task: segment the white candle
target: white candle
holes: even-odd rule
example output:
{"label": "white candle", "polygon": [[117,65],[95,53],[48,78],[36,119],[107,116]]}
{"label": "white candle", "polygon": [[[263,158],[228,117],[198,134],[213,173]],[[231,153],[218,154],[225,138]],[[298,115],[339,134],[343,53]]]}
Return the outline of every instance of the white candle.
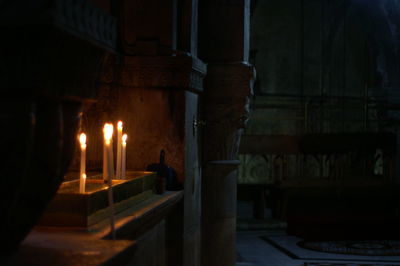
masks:
{"label": "white candle", "polygon": [[106,134],[108,126],[107,126],[108,124],[106,123],[103,128],[103,135],[104,139],[103,148],[103,180],[106,181],[107,181],[108,176],[108,172],[107,167],[108,166],[107,159],[108,161],[107,154],[106,138]]}
{"label": "white candle", "polygon": [[84,193],[84,190],[85,182],[84,178],[86,178],[86,135],[83,133],[81,133],[79,138],[81,150],[80,172],[80,193]]}
{"label": "white candle", "polygon": [[108,172],[108,176],[112,179],[115,178],[114,165],[113,149],[112,140],[110,141],[110,145],[108,145],[107,155],[108,157],[108,164],[107,168]]}
{"label": "white candle", "polygon": [[127,134],[124,134],[122,137],[122,149],[121,153],[122,153],[121,172],[121,176],[122,178],[126,178],[126,146]]}
{"label": "white candle", "polygon": [[108,172],[111,179],[115,178],[114,161],[113,144],[113,130],[114,128],[112,124],[109,124],[110,129],[111,133],[110,144],[108,147],[108,154],[109,158],[108,163]]}
{"label": "white candle", "polygon": [[110,212],[110,223],[112,235],[113,239],[115,239],[115,225],[114,212],[113,201],[112,182],[113,174],[114,176],[113,169],[113,154],[112,143],[113,129],[113,125],[111,124],[105,124],[104,129],[104,156],[106,160],[105,164],[104,163],[103,167],[105,166],[107,170],[103,171],[103,176],[104,180],[108,185],[108,196]]}
{"label": "white candle", "polygon": [[105,123],[103,130],[104,136],[103,157],[103,177],[104,181],[108,181],[109,176],[111,179],[113,176],[112,171],[113,173],[113,167],[112,169],[111,164],[112,156],[111,158],[112,148],[112,142],[113,128],[112,124]]}
{"label": "white candle", "polygon": [[80,193],[85,193],[86,176],[86,175],[87,174],[83,173],[80,178],[80,187],[79,189]]}
{"label": "white candle", "polygon": [[116,178],[118,179],[124,176],[121,175],[122,163],[121,159],[122,153],[122,135],[123,125],[122,121],[119,121],[117,125],[117,157],[116,174]]}

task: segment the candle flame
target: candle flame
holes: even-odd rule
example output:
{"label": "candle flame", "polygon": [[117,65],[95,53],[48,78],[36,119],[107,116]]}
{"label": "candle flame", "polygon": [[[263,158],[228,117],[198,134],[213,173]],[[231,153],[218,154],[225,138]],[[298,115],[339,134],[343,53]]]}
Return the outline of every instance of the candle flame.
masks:
{"label": "candle flame", "polygon": [[87,138],[85,133],[81,133],[79,139],[80,143],[82,148],[86,148],[86,142]]}
{"label": "candle flame", "polygon": [[125,145],[126,145],[127,135],[128,134],[124,134],[122,137],[122,144]]}
{"label": "candle flame", "polygon": [[104,126],[103,130],[104,134],[104,138],[106,142],[110,142],[112,138],[113,134],[113,125],[108,123],[107,122]]}
{"label": "candle flame", "polygon": [[83,173],[82,176],[83,179],[87,179],[85,178],[87,177],[85,173]]}
{"label": "candle flame", "polygon": [[122,121],[118,121],[117,126],[118,130],[121,131],[122,131],[123,127],[123,122]]}

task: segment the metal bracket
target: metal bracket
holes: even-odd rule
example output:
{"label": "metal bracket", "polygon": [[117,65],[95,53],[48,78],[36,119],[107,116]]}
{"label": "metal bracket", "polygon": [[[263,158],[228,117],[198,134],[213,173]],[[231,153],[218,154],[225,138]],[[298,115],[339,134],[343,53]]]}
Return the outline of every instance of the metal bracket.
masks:
{"label": "metal bracket", "polygon": [[197,131],[198,128],[206,125],[207,124],[206,121],[202,120],[198,120],[194,115],[193,120],[193,133],[194,137],[196,135]]}

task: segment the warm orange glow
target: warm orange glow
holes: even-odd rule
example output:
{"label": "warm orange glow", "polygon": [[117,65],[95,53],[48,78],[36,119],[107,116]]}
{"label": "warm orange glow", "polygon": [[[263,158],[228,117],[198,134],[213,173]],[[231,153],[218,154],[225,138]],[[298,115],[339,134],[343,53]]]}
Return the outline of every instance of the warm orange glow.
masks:
{"label": "warm orange glow", "polygon": [[103,130],[104,134],[104,137],[106,144],[110,144],[113,134],[113,125],[108,123],[107,122],[104,126]]}
{"label": "warm orange glow", "polygon": [[124,134],[122,137],[122,145],[126,145],[127,135],[128,134]]}
{"label": "warm orange glow", "polygon": [[122,133],[123,125],[122,121],[118,121],[117,126],[118,131],[121,131]]}
{"label": "warm orange glow", "polygon": [[86,179],[87,177],[85,173],[83,173],[82,176],[83,179]]}
{"label": "warm orange glow", "polygon": [[85,133],[81,133],[79,139],[81,146],[82,149],[85,149],[86,147],[86,142],[87,138]]}

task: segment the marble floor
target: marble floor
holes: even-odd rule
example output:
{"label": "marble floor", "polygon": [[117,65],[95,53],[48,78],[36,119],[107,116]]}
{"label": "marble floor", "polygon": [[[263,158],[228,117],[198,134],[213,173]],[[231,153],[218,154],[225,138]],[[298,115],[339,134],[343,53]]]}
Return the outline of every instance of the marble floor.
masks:
{"label": "marble floor", "polygon": [[269,230],[267,231],[241,231],[237,232],[237,266],[319,266],[323,265],[348,266],[372,266],[395,265],[400,265],[400,256],[372,256],[350,255],[336,254],[320,252],[301,248],[296,244],[302,239],[292,236],[287,236],[283,230]]}

